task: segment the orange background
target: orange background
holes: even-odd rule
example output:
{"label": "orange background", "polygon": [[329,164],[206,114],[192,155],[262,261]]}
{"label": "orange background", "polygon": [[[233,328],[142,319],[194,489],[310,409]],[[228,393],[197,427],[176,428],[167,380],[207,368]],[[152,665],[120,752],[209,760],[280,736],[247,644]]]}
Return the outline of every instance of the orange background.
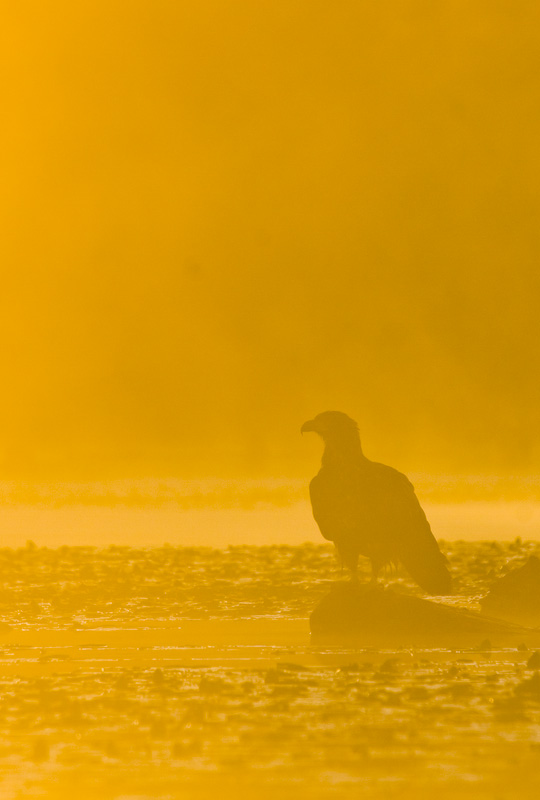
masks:
{"label": "orange background", "polygon": [[2,478],[47,480],[126,476],[301,476],[313,470],[320,450],[298,434],[302,421],[327,408],[344,410],[359,421],[366,455],[404,469],[435,474],[483,473],[526,476],[537,472],[539,449],[539,82],[540,9],[536,2],[327,2],[288,0],[284,2],[134,2],[128,4],[97,2],[16,3],[4,11],[0,48],[3,79],[0,333],[3,385],[0,401],[0,470]]}

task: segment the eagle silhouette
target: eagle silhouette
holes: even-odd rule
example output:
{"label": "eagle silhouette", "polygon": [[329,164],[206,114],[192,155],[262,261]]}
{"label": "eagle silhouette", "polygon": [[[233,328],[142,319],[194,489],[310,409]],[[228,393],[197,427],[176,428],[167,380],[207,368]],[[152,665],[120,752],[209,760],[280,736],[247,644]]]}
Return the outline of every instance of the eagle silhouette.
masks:
{"label": "eagle silhouette", "polygon": [[434,595],[448,595],[451,591],[451,579],[446,558],[441,552],[422,508],[407,477],[393,468],[370,460],[363,455],[357,423],[343,412],[326,411],[302,425],[301,431],[319,433],[325,445],[320,472],[310,481],[310,495],[314,517],[324,538],[334,542],[343,562],[350,570],[355,580],[359,555],[369,557],[372,565],[372,581],[376,581],[379,570],[386,564],[401,562],[415,581],[428,593]]}

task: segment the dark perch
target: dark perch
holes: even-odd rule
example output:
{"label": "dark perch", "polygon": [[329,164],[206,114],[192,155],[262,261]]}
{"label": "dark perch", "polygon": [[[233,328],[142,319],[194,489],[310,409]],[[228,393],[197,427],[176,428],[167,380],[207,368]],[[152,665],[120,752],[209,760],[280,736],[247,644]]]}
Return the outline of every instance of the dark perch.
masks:
{"label": "dark perch", "polygon": [[416,597],[398,594],[393,591],[352,582],[341,582],[334,585],[330,593],[322,599],[310,616],[310,626],[313,644],[354,644],[358,646],[382,646],[469,647],[482,645],[505,646],[516,646],[522,642],[536,646],[540,643],[540,631],[512,624],[469,611]]}
{"label": "dark perch", "polygon": [[482,611],[499,618],[522,624],[536,626],[540,624],[540,559],[532,555],[524,565],[508,573],[494,583],[489,592],[481,602]]}

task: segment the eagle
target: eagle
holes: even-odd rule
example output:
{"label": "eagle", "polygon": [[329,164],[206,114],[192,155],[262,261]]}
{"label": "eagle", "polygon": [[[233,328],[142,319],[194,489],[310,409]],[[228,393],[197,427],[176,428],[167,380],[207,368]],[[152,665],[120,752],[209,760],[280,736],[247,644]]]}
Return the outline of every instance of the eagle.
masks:
{"label": "eagle", "polygon": [[343,412],[325,411],[304,424],[300,432],[315,432],[322,437],[325,447],[320,470],[310,483],[310,496],[314,517],[324,538],[334,542],[343,563],[350,569],[353,579],[356,580],[359,555],[369,557],[372,565],[372,581],[376,583],[378,574],[383,565],[401,563],[421,588],[431,595],[448,595],[451,591],[451,579],[446,558],[440,550],[425,514],[415,494],[413,486],[405,475],[393,468],[370,460],[363,454],[357,423]]}

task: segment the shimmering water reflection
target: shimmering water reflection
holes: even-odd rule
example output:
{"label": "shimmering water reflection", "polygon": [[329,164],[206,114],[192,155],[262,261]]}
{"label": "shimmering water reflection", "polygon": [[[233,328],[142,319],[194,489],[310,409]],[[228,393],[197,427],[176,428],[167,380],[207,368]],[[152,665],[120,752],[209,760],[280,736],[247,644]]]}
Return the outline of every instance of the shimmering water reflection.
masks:
{"label": "shimmering water reflection", "polygon": [[[30,797],[141,798],[214,797],[217,792],[249,797],[393,797],[530,797],[539,793],[540,719],[540,657],[523,647],[490,650],[486,645],[460,650],[312,648],[309,641],[308,614],[341,573],[331,548],[311,547],[232,548],[224,551],[172,548],[137,550],[128,548],[44,550],[31,546],[19,551],[1,551],[0,716],[0,795],[2,799]],[[454,544],[446,546],[458,582],[455,602],[472,608],[505,563],[520,564],[536,544]],[[403,574],[388,576],[400,591],[416,591]]]}

